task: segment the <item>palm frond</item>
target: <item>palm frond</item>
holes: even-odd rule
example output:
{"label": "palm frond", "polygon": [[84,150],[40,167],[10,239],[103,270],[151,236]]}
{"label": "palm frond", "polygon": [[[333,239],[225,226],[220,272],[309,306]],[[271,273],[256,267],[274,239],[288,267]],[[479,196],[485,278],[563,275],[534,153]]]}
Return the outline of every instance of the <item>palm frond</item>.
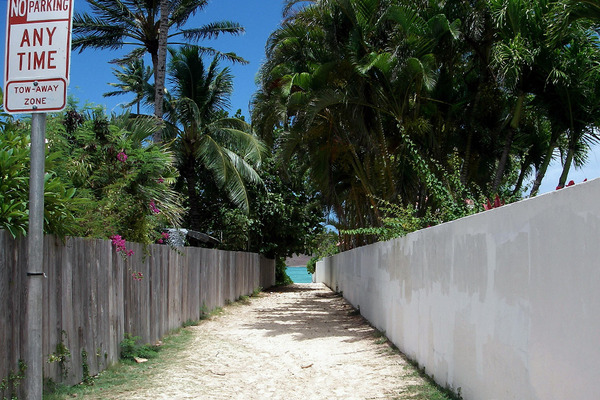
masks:
{"label": "palm frond", "polygon": [[136,47],[128,53],[122,57],[111,60],[110,62],[114,64],[125,64],[134,62],[137,60],[141,59],[146,52],[146,49],[143,47]]}
{"label": "palm frond", "polygon": [[186,23],[191,16],[195,15],[197,11],[204,9],[208,3],[208,0],[175,0],[170,2],[171,10],[170,25],[174,25],[180,28]]}
{"label": "palm frond", "polygon": [[106,49],[110,49],[114,50],[122,47],[122,41],[127,35],[126,31],[123,27],[116,25],[111,25],[101,18],[96,18],[88,15],[76,14],[73,19],[73,33],[72,48],[82,51],[87,48]]}
{"label": "palm frond", "polygon": [[245,28],[238,23],[230,21],[223,21],[219,22],[215,22],[191,29],[182,29],[180,32],[187,41],[197,41],[207,39],[215,39],[224,34],[240,35],[245,33]]}

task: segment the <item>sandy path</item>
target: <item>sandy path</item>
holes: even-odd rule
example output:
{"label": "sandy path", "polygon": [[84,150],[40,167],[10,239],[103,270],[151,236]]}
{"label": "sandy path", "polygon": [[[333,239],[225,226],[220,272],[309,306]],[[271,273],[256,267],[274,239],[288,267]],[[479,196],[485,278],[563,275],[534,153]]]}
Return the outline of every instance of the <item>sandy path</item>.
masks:
{"label": "sandy path", "polygon": [[414,377],[403,358],[377,339],[372,328],[340,297],[321,284],[297,284],[276,292],[269,292],[245,305],[229,307],[224,314],[195,326],[193,343],[164,370],[156,371],[155,378],[150,388],[129,391],[122,399],[303,399],[393,399],[408,385],[417,383],[421,378]]}

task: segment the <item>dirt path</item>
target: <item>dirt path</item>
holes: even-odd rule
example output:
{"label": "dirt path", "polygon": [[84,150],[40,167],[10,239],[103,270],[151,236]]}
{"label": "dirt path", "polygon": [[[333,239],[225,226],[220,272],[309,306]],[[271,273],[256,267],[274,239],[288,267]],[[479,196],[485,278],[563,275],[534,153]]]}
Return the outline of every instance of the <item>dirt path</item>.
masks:
{"label": "dirt path", "polygon": [[142,389],[131,388],[121,399],[283,399],[287,400],[334,399],[397,399],[408,385],[419,384],[421,380],[403,358],[377,337],[374,330],[340,297],[321,284],[296,284],[276,292],[268,292],[246,304],[231,307],[222,315],[194,327],[194,339],[190,346],[163,370],[155,371],[152,384]]}

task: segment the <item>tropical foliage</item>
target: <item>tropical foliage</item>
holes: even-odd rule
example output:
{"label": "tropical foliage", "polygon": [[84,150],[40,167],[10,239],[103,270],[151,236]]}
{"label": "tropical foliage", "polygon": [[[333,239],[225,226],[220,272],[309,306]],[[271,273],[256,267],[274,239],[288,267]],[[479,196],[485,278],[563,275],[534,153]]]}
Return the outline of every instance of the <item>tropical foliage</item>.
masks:
{"label": "tropical foliage", "polygon": [[57,175],[76,190],[79,196],[87,199],[87,208],[82,216],[79,236],[109,237],[117,234],[127,240],[148,243],[155,241],[160,235],[160,229],[179,225],[182,209],[180,195],[171,188],[177,176],[173,155],[166,147],[146,142],[157,127],[151,119],[131,118],[126,114],[108,119],[102,112],[92,110],[83,114],[71,109],[65,113],[62,123],[53,120],[47,135],[50,155],[56,154],[63,161]]}
{"label": "tropical foliage", "polygon": [[[47,130],[49,157],[59,161],[55,174],[79,207],[73,215],[77,222],[69,234],[98,237],[113,237],[147,243],[153,242],[160,234],[160,229],[179,225],[215,235],[221,240],[220,248],[256,251],[281,260],[290,254],[310,251],[310,235],[321,230],[322,212],[313,189],[308,189],[305,177],[294,172],[284,179],[279,175],[284,168],[275,167],[273,159],[264,164],[269,151],[240,114],[230,117],[226,111],[233,88],[231,71],[218,65],[221,59],[243,61],[233,54],[222,54],[212,49],[183,43],[228,33],[240,33],[243,29],[234,23],[221,23],[190,30],[182,28],[188,17],[206,5],[205,1],[171,4],[170,27],[176,28],[170,36],[175,46],[169,49],[168,89],[165,93],[165,123],[159,126],[152,118],[140,114],[140,105],[154,102],[154,91],[149,81],[153,71],[139,56],[145,51],[150,52],[153,60],[158,2],[151,4],[90,1],[94,15],[78,15],[75,21],[74,48],[116,48],[137,41],[139,46],[125,57],[114,70],[117,81],[105,97],[133,93],[135,97],[127,106],[136,106],[137,114],[107,117],[100,109],[77,110],[75,106],[59,116],[50,118]],[[149,139],[159,130],[166,143],[160,146]],[[185,40],[176,42],[178,36]]]}
{"label": "tropical foliage", "polygon": [[124,109],[136,105],[136,113],[140,115],[140,105],[147,102],[148,97],[152,95],[154,89],[149,82],[153,74],[152,69],[145,64],[142,58],[120,64],[120,69],[113,68],[114,75],[119,82],[108,84],[116,89],[103,94],[104,97],[108,97],[131,94],[135,95],[133,100],[123,105]]}
{"label": "tropical foliage", "polygon": [[[183,212],[180,195],[171,188],[177,176],[172,153],[163,146],[148,143],[144,140],[153,134],[156,125],[149,119],[131,118],[127,115],[107,119],[101,110],[87,110],[81,113],[74,110],[70,110],[48,119],[46,131],[47,143],[44,205],[45,211],[45,232],[61,236],[70,235],[106,238],[117,234],[125,239],[149,244],[160,236],[160,229],[178,225]],[[26,233],[28,220],[29,141],[30,123],[25,119],[20,121],[10,120],[1,127],[0,146],[0,226],[15,236]]]}
{"label": "tropical foliage", "polygon": [[221,191],[212,188],[202,205],[202,213],[205,217],[201,229],[220,239],[220,248],[230,250],[243,250],[260,253],[277,261],[277,283],[282,284],[286,283],[285,274],[285,259],[295,254],[313,254],[319,246],[324,233],[322,208],[318,195],[311,187],[306,177],[299,173],[294,165],[277,165],[272,157],[267,157],[258,172],[262,178],[263,184],[249,185],[248,192],[251,199],[249,213],[244,213],[223,195]]}
{"label": "tropical foliage", "polygon": [[600,45],[592,24],[579,20],[563,25],[559,35],[549,35],[543,28],[558,22],[556,7],[548,1],[518,0],[497,0],[466,2],[423,2],[380,0],[315,0],[287,2],[285,19],[280,28],[272,34],[267,45],[267,59],[260,72],[261,87],[253,99],[253,121],[260,135],[268,141],[277,130],[283,130],[279,155],[283,160],[297,159],[304,166],[338,228],[347,233],[340,243],[346,249],[375,240],[377,235],[368,235],[359,229],[383,226],[389,206],[410,211],[407,216],[420,218],[419,227],[465,215],[478,209],[467,207],[472,202],[480,204],[497,194],[505,200],[520,198],[529,188],[527,182],[538,176],[531,193],[535,193],[550,161],[560,153],[565,171],[558,184],[563,186],[570,166],[582,166],[588,146],[597,139],[600,85]]}
{"label": "tropical foliage", "polygon": [[261,179],[256,170],[260,165],[265,153],[265,149],[262,143],[253,133],[249,124],[238,118],[228,118],[223,111],[227,106],[233,88],[232,77],[228,68],[220,69],[217,57],[213,59],[209,65],[205,66],[200,49],[196,46],[185,46],[177,50],[171,50],[171,56],[169,72],[173,98],[168,101],[168,112],[166,118],[170,121],[173,132],[173,141],[172,148],[175,154],[182,181],[180,187],[184,188],[187,195],[189,212],[188,227],[198,230],[204,217],[200,211],[201,203],[208,200],[204,192],[214,187],[222,192],[228,199],[246,213],[250,207],[246,183],[261,183]]}
{"label": "tropical foliage", "polygon": [[[30,140],[27,130],[30,126],[26,123],[9,123],[0,126],[0,229],[5,229],[14,237],[23,235],[27,232],[28,222],[29,183],[29,150]],[[60,165],[60,160],[54,156],[48,156],[46,159],[44,183],[44,231],[62,236],[77,233],[80,224],[79,213],[83,206],[82,200],[75,197],[75,190],[67,185],[56,173]]]}
{"label": "tropical foliage", "polygon": [[265,186],[254,186],[252,191],[253,203],[250,214],[252,221],[249,231],[249,250],[263,254],[270,258],[286,258],[296,254],[312,254],[317,246],[313,239],[324,230],[322,225],[323,215],[320,200],[315,190],[311,186],[305,175],[301,174],[295,164],[279,165],[270,157],[265,163],[260,171],[264,181]]}
{"label": "tropical foliage", "polygon": [[[207,0],[174,1],[88,0],[92,13],[75,15],[73,47],[80,50],[88,48],[113,49],[134,45],[115,71],[117,81],[106,95],[136,94],[128,106],[137,106],[137,115],[106,116],[96,110],[70,111],[48,121],[47,231],[103,237],[119,234],[126,239],[152,243],[160,228],[179,225],[216,236],[224,249],[257,251],[280,260],[294,253],[312,253],[318,257],[464,216],[495,205],[536,194],[552,160],[560,161],[564,169],[557,186],[565,186],[570,169],[584,166],[590,145],[597,143],[600,120],[600,54],[598,6],[596,1],[554,0],[478,0],[465,2],[390,0],[287,0],[282,25],[268,38],[266,60],[259,73],[259,88],[252,101],[252,124],[227,112],[233,87],[231,72],[219,61],[245,62],[237,55],[194,44],[204,39],[244,32],[240,24],[224,21],[187,29],[189,19],[208,4]],[[26,230],[26,205],[22,192],[27,181],[26,124],[1,115],[0,165],[2,169],[0,222],[15,235]],[[166,91],[159,75],[167,53],[160,32],[170,44]],[[140,114],[140,105],[154,103],[160,123]],[[325,232],[321,224],[325,218],[340,234]],[[144,66],[142,55],[149,53],[153,68]],[[165,145],[150,142],[149,137],[160,135]],[[148,83],[154,73],[155,86]]]}
{"label": "tropical foliage", "polygon": [[[213,22],[194,28],[186,28],[185,26],[189,19],[207,6],[209,0],[190,0],[172,1],[146,0],[142,1],[124,0],[87,0],[92,13],[75,13],[73,20],[73,35],[72,48],[82,51],[87,48],[115,50],[130,45],[135,47],[122,58],[113,61],[123,63],[130,63],[146,54],[150,55],[155,76],[155,114],[162,119],[162,104],[164,92],[164,70],[166,63],[166,46],[192,43],[226,34],[238,35],[244,32],[244,28],[237,23],[229,21]],[[200,51],[204,54],[210,54],[236,62],[247,62],[233,53],[223,53],[211,47],[201,46]],[[161,36],[161,24],[167,27],[163,31]]]}

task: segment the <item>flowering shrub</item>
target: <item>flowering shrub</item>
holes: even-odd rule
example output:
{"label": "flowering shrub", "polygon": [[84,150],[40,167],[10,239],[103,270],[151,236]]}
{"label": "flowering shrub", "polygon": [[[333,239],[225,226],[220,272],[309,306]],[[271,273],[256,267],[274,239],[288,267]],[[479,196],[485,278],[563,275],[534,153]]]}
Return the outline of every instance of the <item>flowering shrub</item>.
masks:
{"label": "flowering shrub", "polygon": [[125,240],[120,237],[122,236],[118,235],[117,235],[110,236],[112,243],[116,248],[116,251],[119,252],[121,251],[126,252]]}
{"label": "flowering shrub", "polygon": [[130,249],[129,251],[126,247],[126,241],[119,235],[111,235],[110,238],[112,243],[115,247],[116,248],[116,252],[120,252],[123,257],[130,257],[134,254],[134,250]]}
{"label": "flowering shrub", "polygon": [[157,208],[155,203],[154,200],[151,200],[149,206],[150,204],[150,208],[153,213],[158,214],[160,213],[160,210]]}
{"label": "flowering shrub", "polygon": [[157,243],[162,244],[169,239],[169,234],[167,232],[163,232],[161,233],[161,237],[162,238],[158,239]]}
{"label": "flowering shrub", "polygon": [[139,281],[143,280],[143,273],[138,271],[139,272],[133,271],[131,275],[134,280]]}
{"label": "flowering shrub", "polygon": [[[111,235],[110,238],[113,246],[115,247],[115,251],[120,254],[124,261],[126,260],[134,254],[134,250],[126,248],[126,241],[119,235]],[[142,272],[136,271],[132,271],[131,274],[132,278],[136,281],[141,281],[144,277]]]}
{"label": "flowering shrub", "polygon": [[[65,129],[75,110],[71,110],[65,115],[71,115],[70,119],[49,118],[47,131],[49,155],[61,163],[59,170],[60,178],[76,190],[78,195],[86,198],[84,209],[80,213],[81,220],[76,236],[112,238],[119,235],[122,240],[148,244],[157,241],[155,232],[166,226],[178,226],[183,211],[181,196],[171,187],[177,175],[173,155],[167,147],[146,142],[156,128],[154,122],[145,118],[130,118],[128,114],[107,119],[103,111],[93,110],[82,113],[78,123],[69,125],[69,129]],[[131,251],[123,249],[118,252],[127,256]]]}

